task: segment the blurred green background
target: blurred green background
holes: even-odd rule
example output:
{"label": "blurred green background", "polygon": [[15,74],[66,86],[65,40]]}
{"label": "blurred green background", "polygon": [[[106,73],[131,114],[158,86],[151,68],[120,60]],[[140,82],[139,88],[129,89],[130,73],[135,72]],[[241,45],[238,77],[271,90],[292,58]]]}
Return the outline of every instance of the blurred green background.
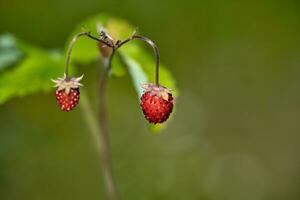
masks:
{"label": "blurred green background", "polygon": [[[111,142],[115,174],[123,199],[138,200],[271,200],[300,200],[300,124],[300,77],[300,2],[295,0],[244,1],[234,0],[187,0],[183,1],[165,0],[140,1],[136,0],[29,0],[0,0],[0,33],[11,32],[23,40],[44,48],[62,48],[74,27],[82,20],[91,15],[103,12],[126,19],[139,28],[140,32],[156,41],[159,47],[162,60],[169,68],[177,80],[181,95],[177,101],[177,112],[167,129],[159,134],[151,134],[141,112],[131,81],[128,77],[114,79],[109,82],[108,104],[111,135]],[[67,113],[62,113],[57,107],[53,94],[41,93],[21,98],[16,98],[0,106],[0,200],[59,200],[106,199],[98,155],[95,151],[80,109]],[[95,69],[80,69],[86,73],[85,82],[92,100],[96,101],[94,93],[97,88]]]}

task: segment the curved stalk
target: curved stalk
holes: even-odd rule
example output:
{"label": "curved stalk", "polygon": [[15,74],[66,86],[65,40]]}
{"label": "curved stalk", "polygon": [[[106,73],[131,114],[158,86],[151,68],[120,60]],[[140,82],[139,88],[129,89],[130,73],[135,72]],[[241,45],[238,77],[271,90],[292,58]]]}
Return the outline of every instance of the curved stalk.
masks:
{"label": "curved stalk", "polygon": [[88,31],[84,31],[86,32],[81,32],[75,35],[72,39],[68,47],[67,52],[65,68],[65,72],[66,80],[70,80],[69,79],[68,69],[72,52],[73,49],[75,44],[80,37],[83,36],[87,36],[92,39],[96,41],[101,42],[110,47],[113,48],[113,46],[104,40],[96,38],[97,37],[92,36],[90,32]]}
{"label": "curved stalk", "polygon": [[71,54],[74,46],[78,39],[82,36],[90,34],[90,32],[83,32],[76,34],[72,39],[69,45],[67,52],[66,60],[65,69],[65,74],[66,80],[69,80],[68,68],[69,66]]}
{"label": "curved stalk", "polygon": [[121,42],[117,43],[117,48],[115,49],[119,48],[125,44],[135,39],[138,39],[144,41],[149,44],[152,48],[154,52],[155,56],[156,69],[155,72],[155,83],[158,87],[159,85],[159,68],[160,58],[158,48],[156,44],[150,39],[146,37],[137,35],[134,35],[129,38]]}

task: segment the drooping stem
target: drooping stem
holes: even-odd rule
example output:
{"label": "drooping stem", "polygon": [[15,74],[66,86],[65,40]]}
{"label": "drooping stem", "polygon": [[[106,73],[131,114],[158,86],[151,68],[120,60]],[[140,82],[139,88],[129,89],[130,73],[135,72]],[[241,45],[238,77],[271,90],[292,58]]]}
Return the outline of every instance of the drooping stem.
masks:
{"label": "drooping stem", "polygon": [[70,60],[73,48],[78,39],[82,36],[88,36],[90,38],[99,42],[101,42],[112,48],[114,47],[109,43],[106,41],[95,37],[91,35],[92,34],[88,31],[84,31],[86,32],[81,32],[75,35],[72,39],[68,47],[67,52],[66,58],[65,71],[65,75],[67,80],[69,80],[69,75],[68,70],[70,62]]}
{"label": "drooping stem", "polygon": [[135,35],[134,34],[133,39],[138,39],[142,40],[146,42],[153,48],[155,55],[156,68],[155,73],[155,83],[158,87],[159,85],[159,67],[160,59],[159,55],[158,48],[154,42],[148,38],[141,36]]}
{"label": "drooping stem", "polygon": [[160,58],[158,48],[156,44],[150,39],[146,37],[133,34],[130,38],[129,38],[121,42],[117,43],[117,48],[115,49],[119,48],[125,44],[135,39],[138,39],[144,41],[150,45],[153,49],[155,56],[155,62],[156,66],[155,75],[155,83],[158,87],[159,85],[159,68]]}
{"label": "drooping stem", "polygon": [[90,34],[89,32],[83,32],[76,34],[72,39],[68,47],[66,59],[65,70],[65,75],[67,80],[69,80],[68,68],[69,66],[71,56],[73,48],[79,37],[80,38],[82,36]]}
{"label": "drooping stem", "polygon": [[111,69],[111,64],[115,51],[122,46],[127,43],[135,39],[138,39],[144,41],[150,45],[153,48],[155,56],[155,62],[156,66],[155,73],[155,83],[158,87],[159,85],[159,68],[160,58],[158,48],[154,42],[150,39],[144,36],[141,36],[133,34],[131,37],[123,41],[119,41],[115,44],[104,39],[93,37],[89,31],[87,31],[76,34],[71,41],[67,51],[67,55],[65,69],[65,73],[67,81],[69,79],[68,74],[68,69],[71,55],[74,45],[80,36],[87,36],[92,39],[98,42],[104,43],[104,44],[113,49],[113,51],[109,59],[109,63],[107,67],[107,69]]}

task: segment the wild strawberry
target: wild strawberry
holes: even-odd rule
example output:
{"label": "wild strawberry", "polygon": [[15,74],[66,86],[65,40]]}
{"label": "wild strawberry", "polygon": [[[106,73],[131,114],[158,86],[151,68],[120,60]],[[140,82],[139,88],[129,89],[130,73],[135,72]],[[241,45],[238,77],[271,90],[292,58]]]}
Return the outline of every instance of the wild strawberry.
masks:
{"label": "wild strawberry", "polygon": [[80,97],[79,86],[83,86],[82,85],[79,81],[83,78],[83,76],[71,78],[72,79],[67,79],[66,76],[65,74],[63,78],[59,78],[56,80],[51,80],[55,83],[55,87],[57,87],[55,94],[57,102],[60,107],[62,111],[67,111],[67,112],[73,109],[79,102]]}
{"label": "wild strawberry", "polygon": [[157,86],[153,84],[146,84],[142,86],[145,89],[143,95],[142,95],[140,104],[144,114],[145,118],[151,123],[158,124],[156,123],[161,123],[167,120],[173,109],[173,97],[169,89],[166,88],[162,86]]}

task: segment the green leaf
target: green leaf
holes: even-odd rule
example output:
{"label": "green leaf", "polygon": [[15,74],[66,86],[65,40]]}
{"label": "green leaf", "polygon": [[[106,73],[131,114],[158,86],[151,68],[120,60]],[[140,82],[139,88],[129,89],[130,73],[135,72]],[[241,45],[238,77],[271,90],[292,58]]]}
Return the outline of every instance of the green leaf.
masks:
{"label": "green leaf", "polygon": [[0,36],[0,71],[1,71],[11,66],[17,62],[22,58],[23,54],[19,49],[17,46],[16,39],[16,38],[12,36],[13,35],[7,33]]}
{"label": "green leaf", "polygon": [[45,51],[38,48],[25,43],[21,41],[16,41],[19,47],[22,51],[26,55],[13,69],[4,71],[0,73],[0,104],[1,104],[14,97],[20,97],[42,91],[46,92],[53,89],[53,84],[50,79],[58,76],[62,76],[63,72],[63,58],[61,53],[57,51]]}
{"label": "green leaf", "polygon": [[148,82],[148,77],[147,75],[142,68],[142,66],[134,59],[130,57],[125,55],[126,56],[123,56],[124,61],[126,64],[128,68],[129,74],[131,75],[134,85],[135,89],[136,89],[138,96],[138,98],[140,98],[143,92],[141,85]]}

